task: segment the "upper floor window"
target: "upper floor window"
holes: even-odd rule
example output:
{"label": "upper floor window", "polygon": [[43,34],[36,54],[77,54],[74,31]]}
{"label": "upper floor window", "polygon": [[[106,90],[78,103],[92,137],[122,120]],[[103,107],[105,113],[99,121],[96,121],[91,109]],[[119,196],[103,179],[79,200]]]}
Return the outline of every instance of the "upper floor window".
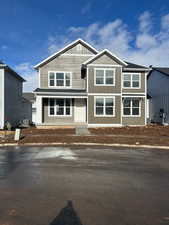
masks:
{"label": "upper floor window", "polygon": [[123,76],[123,87],[126,88],[140,88],[140,74],[136,73],[124,73]]}
{"label": "upper floor window", "polygon": [[48,81],[49,87],[70,87],[71,85],[71,72],[49,72],[49,79]]}
{"label": "upper floor window", "polygon": [[115,85],[115,70],[113,69],[101,69],[97,68],[96,70],[95,68],[95,85],[101,85],[99,86],[105,85],[110,86],[108,85],[113,86]]}
{"label": "upper floor window", "polygon": [[96,97],[95,100],[95,116],[114,116],[115,112],[115,110],[114,97]]}

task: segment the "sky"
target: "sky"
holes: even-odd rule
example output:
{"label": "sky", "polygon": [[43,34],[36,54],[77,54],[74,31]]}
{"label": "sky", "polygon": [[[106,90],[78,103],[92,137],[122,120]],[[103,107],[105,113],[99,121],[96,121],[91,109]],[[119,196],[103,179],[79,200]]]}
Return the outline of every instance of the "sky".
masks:
{"label": "sky", "polygon": [[64,1],[54,0],[1,0],[1,8],[0,19],[1,23],[0,40],[0,59],[11,67],[27,80],[24,86],[24,91],[32,91],[38,86],[37,77],[37,73],[32,67],[61,48],[80,37],[99,50],[107,48],[119,57],[124,60],[147,66],[151,65],[156,66],[169,66],[169,0],[142,0],[140,1],[132,0],[68,0]]}

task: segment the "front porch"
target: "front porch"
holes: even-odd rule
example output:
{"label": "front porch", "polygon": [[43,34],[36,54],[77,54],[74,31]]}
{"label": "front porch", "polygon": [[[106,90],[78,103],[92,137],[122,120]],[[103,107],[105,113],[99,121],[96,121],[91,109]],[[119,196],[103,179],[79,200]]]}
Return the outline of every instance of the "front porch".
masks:
{"label": "front porch", "polygon": [[87,125],[87,97],[85,96],[40,96],[38,94],[36,99],[37,107],[36,126],[39,128],[51,128],[55,127],[66,128],[70,128],[78,126],[83,126]]}

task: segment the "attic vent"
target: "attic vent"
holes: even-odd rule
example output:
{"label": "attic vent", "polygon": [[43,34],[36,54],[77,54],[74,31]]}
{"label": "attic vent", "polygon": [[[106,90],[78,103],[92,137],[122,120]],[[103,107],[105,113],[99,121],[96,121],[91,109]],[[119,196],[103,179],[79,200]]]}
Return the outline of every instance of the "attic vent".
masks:
{"label": "attic vent", "polygon": [[83,45],[79,44],[77,46],[77,51],[81,51],[82,50],[82,46]]}

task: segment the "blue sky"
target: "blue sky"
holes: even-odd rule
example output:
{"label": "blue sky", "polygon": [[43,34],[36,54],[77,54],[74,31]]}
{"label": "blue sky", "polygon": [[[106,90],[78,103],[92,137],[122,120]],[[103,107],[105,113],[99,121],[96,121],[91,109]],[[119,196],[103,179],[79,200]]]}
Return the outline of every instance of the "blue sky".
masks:
{"label": "blue sky", "polygon": [[68,43],[79,37],[83,38],[95,47],[99,49],[107,48],[125,60],[147,65],[153,64],[155,66],[169,66],[169,0],[144,0],[140,1],[120,0],[111,1],[107,0],[82,0],[66,1],[50,0],[46,1],[32,0],[6,0],[1,3],[1,8],[0,19],[1,23],[0,42],[0,59],[10,65],[28,80],[24,90],[31,90],[37,86],[37,77],[32,67],[43,59]]}

